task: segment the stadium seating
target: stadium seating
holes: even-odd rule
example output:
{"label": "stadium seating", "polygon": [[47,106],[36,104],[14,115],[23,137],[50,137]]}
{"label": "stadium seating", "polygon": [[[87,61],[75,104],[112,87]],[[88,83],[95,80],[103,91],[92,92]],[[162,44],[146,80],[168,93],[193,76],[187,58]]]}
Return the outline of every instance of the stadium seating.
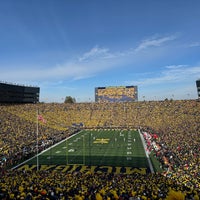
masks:
{"label": "stadium seating", "polygon": [[[1,176],[0,185],[0,196],[7,195],[11,199],[18,199],[27,198],[28,194],[38,199],[65,199],[65,196],[77,199],[128,199],[131,197],[137,199],[165,199],[167,195],[176,195],[180,197],[179,199],[199,199],[200,189],[200,143],[199,139],[200,127],[200,103],[194,100],[167,101],[135,102],[95,103],[57,104],[36,104],[14,105],[0,105],[0,159],[1,165],[0,172]],[[134,128],[139,128],[143,131],[152,135],[156,134],[158,138],[154,140],[159,147],[159,151],[155,151],[154,153],[163,165],[165,170],[164,174],[152,174],[144,176],[137,174],[132,177],[127,175],[89,174],[57,174],[51,171],[45,172],[13,172],[7,169],[23,160],[28,158],[36,153],[36,141],[37,109],[45,119],[46,123],[39,122],[39,152],[51,145],[60,141],[69,136],[78,130],[72,127],[74,123],[78,124],[82,123],[85,128]],[[53,182],[50,177],[55,177]],[[89,184],[93,182],[93,186]]]}

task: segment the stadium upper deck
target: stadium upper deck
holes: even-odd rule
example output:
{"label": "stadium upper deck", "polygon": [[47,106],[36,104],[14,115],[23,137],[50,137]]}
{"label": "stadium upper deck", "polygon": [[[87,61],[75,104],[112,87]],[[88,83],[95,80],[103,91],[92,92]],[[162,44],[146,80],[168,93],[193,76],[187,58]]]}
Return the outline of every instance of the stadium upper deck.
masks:
{"label": "stadium upper deck", "polygon": [[40,89],[39,87],[25,86],[13,84],[5,83],[1,83],[0,81],[0,103],[38,103],[39,101],[39,95]]}
{"label": "stadium upper deck", "polygon": [[200,101],[200,79],[196,81],[197,90],[198,98]]}

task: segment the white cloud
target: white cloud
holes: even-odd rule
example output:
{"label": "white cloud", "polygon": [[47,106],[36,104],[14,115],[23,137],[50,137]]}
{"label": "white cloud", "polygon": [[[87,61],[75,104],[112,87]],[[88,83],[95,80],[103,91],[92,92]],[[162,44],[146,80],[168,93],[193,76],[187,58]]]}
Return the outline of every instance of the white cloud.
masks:
{"label": "white cloud", "polygon": [[[6,68],[1,71],[1,76],[5,78],[8,81],[16,81],[19,83],[29,81],[35,82],[40,81],[54,81],[71,79],[72,80],[83,79],[91,77],[96,75],[101,72],[109,70],[112,68],[124,67],[127,63],[133,65],[136,67],[138,66],[134,63],[138,63],[141,62],[141,58],[144,59],[144,56],[139,51],[140,50],[147,48],[150,50],[151,47],[160,46],[167,42],[175,39],[176,37],[172,35],[167,37],[157,38],[144,40],[136,49],[129,49],[122,51],[112,51],[108,48],[102,48],[97,45],[92,48],[76,58],[70,61],[47,68],[39,67],[41,68],[35,67],[27,68],[13,70],[11,74]],[[148,51],[151,55],[155,53],[154,51]],[[157,52],[154,58],[159,57],[158,52]],[[147,53],[145,56],[148,56]],[[134,52],[137,51],[137,53]]]}
{"label": "white cloud", "polygon": [[97,46],[94,47],[89,51],[83,54],[79,59],[79,61],[83,61],[91,59],[94,59],[99,57],[103,57],[109,55],[109,49],[105,48],[100,48]]}
{"label": "white cloud", "polygon": [[190,44],[189,47],[200,47],[200,42],[194,42]]}
{"label": "white cloud", "polygon": [[137,46],[135,50],[136,52],[146,49],[150,47],[158,47],[169,41],[175,40],[176,38],[176,36],[175,35],[171,35],[171,36],[156,38],[151,39],[147,39],[143,41]]}
{"label": "white cloud", "polygon": [[187,67],[187,65],[169,65],[164,67],[167,69],[172,69],[170,70],[182,68],[184,67]]}
{"label": "white cloud", "polygon": [[[146,78],[138,79],[138,81],[127,81],[127,84],[144,86],[148,86],[162,84],[174,83],[181,82],[183,83],[187,81],[196,81],[200,75],[200,66],[196,66],[178,65],[174,65],[172,66],[168,66],[164,67],[164,70],[155,74],[149,74],[150,77],[147,76]],[[143,75],[137,74],[138,77],[141,76],[143,77]]]}
{"label": "white cloud", "polygon": [[109,49],[104,48],[100,48],[96,46],[78,58],[71,61],[60,64],[58,64],[52,67],[46,68],[37,68],[31,67],[33,68],[27,68],[12,70],[12,73],[6,69],[2,70],[1,75],[6,78],[6,80],[21,82],[24,82],[29,76],[29,81],[34,81],[41,80],[39,81],[55,80],[53,81],[60,80],[73,79],[75,80],[80,79],[84,79],[95,75],[99,72],[100,72],[104,71],[113,67],[118,67],[119,61],[125,54],[115,52],[110,54]]}
{"label": "white cloud", "polygon": [[132,85],[138,85],[139,91],[139,98],[140,100],[144,99],[144,95],[146,100],[159,100],[157,99],[164,100],[165,98],[182,99],[195,99],[197,98],[197,94],[195,82],[198,78],[200,75],[200,65],[198,66],[175,65],[173,66],[168,66],[164,67],[162,71],[155,73],[151,73],[149,74],[145,73],[146,78],[141,78],[139,77],[144,77],[143,74],[137,74],[138,78],[138,81],[128,81],[127,84]]}

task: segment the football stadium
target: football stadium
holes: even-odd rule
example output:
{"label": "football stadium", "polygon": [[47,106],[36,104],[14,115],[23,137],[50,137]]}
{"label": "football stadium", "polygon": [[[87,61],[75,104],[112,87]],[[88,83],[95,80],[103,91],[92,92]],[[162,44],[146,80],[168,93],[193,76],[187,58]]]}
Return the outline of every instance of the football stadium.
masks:
{"label": "football stadium", "polygon": [[[103,96],[102,91],[98,91],[100,95],[100,101],[83,103],[2,103],[0,107],[0,180],[0,199],[47,199],[104,200],[121,200],[125,199],[129,200],[176,199],[199,199],[200,193],[200,141],[199,137],[200,129],[200,102],[196,100],[183,100],[137,101],[137,93],[133,92],[127,92],[126,87],[120,88],[120,93],[116,95],[117,88],[110,87]],[[116,97],[121,100],[116,101]],[[101,90],[106,88],[97,88]]]}

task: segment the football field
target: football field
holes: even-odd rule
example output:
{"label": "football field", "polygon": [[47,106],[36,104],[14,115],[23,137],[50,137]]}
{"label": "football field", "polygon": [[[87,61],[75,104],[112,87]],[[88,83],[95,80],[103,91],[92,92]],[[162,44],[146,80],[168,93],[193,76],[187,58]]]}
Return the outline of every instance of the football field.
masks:
{"label": "football field", "polygon": [[129,167],[140,168],[145,168],[149,169],[149,166],[142,142],[139,132],[134,130],[83,130],[76,134],[46,150],[40,153],[38,157],[36,156],[24,164],[35,165],[37,164],[42,165],[76,165],[99,166]]}

